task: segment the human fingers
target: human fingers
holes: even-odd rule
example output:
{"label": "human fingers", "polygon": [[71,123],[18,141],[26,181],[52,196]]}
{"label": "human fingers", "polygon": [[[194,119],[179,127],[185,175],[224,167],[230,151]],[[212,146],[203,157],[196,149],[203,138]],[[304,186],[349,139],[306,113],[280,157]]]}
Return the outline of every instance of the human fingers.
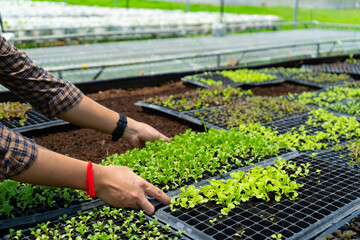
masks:
{"label": "human fingers", "polygon": [[139,208],[140,209],[144,210],[145,213],[149,215],[151,215],[155,212],[155,208],[149,201],[146,197],[145,194],[137,203],[137,204]]}
{"label": "human fingers", "polygon": [[165,140],[166,142],[170,142],[170,139],[166,136],[160,133],[160,137],[158,138]]}
{"label": "human fingers", "polygon": [[144,186],[145,194],[147,194],[149,196],[153,197],[161,202],[165,205],[171,204],[170,203],[171,200],[170,197],[166,195],[163,191],[151,184],[145,181],[146,182]]}

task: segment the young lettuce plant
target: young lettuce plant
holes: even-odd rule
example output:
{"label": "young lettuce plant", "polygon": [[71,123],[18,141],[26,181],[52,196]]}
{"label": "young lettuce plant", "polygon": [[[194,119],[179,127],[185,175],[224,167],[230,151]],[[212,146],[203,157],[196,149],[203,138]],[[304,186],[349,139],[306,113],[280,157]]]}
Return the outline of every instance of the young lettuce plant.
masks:
{"label": "young lettuce plant", "polygon": [[348,149],[349,150],[350,150],[349,156],[351,157],[349,164],[351,166],[359,165],[360,163],[360,139],[356,139],[353,141],[351,141],[347,144],[346,145]]}
{"label": "young lettuce plant", "polygon": [[186,209],[193,208],[199,205],[212,201],[220,205],[224,206],[221,210],[221,215],[228,215],[231,210],[243,202],[247,202],[254,198],[266,201],[270,201],[269,193],[274,193],[274,200],[279,202],[284,196],[292,200],[297,199],[298,195],[297,190],[303,186],[295,181],[295,178],[304,177],[309,173],[309,169],[310,164],[303,164],[297,167],[295,162],[288,162],[284,159],[278,158],[274,166],[263,167],[259,166],[254,167],[246,173],[242,171],[234,172],[229,175],[233,178],[226,180],[222,179],[218,180],[213,179],[209,181],[210,184],[197,189],[193,186],[185,187],[181,188],[181,194],[177,199],[173,199],[171,208],[174,212],[176,206]]}
{"label": "young lettuce plant", "polygon": [[0,120],[19,120],[20,124],[24,125],[25,120],[26,122],[27,116],[27,112],[31,110],[32,109],[30,105],[26,103],[14,102],[3,102],[1,103],[0,104]]}

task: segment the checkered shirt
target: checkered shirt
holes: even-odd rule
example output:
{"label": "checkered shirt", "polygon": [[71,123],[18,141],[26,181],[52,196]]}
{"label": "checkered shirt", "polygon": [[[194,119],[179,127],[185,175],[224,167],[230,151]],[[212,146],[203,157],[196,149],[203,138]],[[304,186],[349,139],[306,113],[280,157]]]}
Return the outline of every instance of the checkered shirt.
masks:
{"label": "checkered shirt", "polygon": [[[64,81],[52,75],[42,68],[37,66],[23,51],[19,50],[7,42],[5,38],[0,33],[0,83],[18,96],[24,101],[29,103],[35,108],[50,118],[54,117],[70,109],[82,100],[84,95],[79,89],[72,84]],[[37,153],[37,146],[33,141],[20,135],[8,129],[0,122],[0,179],[6,179],[18,174],[23,170],[29,167],[32,162],[36,159]]]}

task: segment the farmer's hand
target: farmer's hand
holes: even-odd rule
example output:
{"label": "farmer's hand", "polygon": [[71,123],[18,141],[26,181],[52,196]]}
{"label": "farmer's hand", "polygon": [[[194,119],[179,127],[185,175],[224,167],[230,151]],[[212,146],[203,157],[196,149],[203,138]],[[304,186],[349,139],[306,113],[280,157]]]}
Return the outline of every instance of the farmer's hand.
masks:
{"label": "farmer's hand", "polygon": [[170,198],[162,191],[135,174],[130,168],[119,166],[106,166],[94,165],[95,195],[104,201],[115,207],[139,209],[143,209],[147,215],[153,214],[155,210],[154,206],[150,203],[146,197],[148,195],[155,198],[166,205],[170,203]]}
{"label": "farmer's hand", "polygon": [[140,122],[138,122],[130,118],[128,118],[128,123],[126,128],[122,137],[122,139],[126,140],[132,147],[136,147],[140,148],[145,146],[145,142],[148,141],[153,141],[161,139],[163,139],[168,142],[169,142],[169,138],[162,134],[152,127],[144,123]]}

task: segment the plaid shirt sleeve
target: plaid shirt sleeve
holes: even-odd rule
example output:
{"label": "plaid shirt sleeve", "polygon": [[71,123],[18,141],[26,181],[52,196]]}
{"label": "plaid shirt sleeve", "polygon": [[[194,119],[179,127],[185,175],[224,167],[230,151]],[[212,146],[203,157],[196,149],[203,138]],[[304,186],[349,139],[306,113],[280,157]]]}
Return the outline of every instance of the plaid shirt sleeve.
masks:
{"label": "plaid shirt sleeve", "polygon": [[70,109],[78,103],[84,96],[82,92],[76,87],[72,83],[66,82],[52,75],[42,68],[37,66],[23,51],[19,50],[7,42],[5,38],[0,35],[0,83],[16,94],[23,100],[30,103],[35,108],[48,117],[54,117]]}
{"label": "plaid shirt sleeve", "polygon": [[20,173],[24,170],[27,169],[36,158],[37,157],[38,149],[35,142],[15,132],[10,130],[0,123],[0,180],[8,179]]}
{"label": "plaid shirt sleeve", "polygon": [[[19,50],[7,42],[5,38],[0,33],[0,83],[16,94],[23,100],[30,103],[33,107],[37,109],[45,115],[49,117],[54,117],[70,109],[82,100],[84,94],[72,84],[55,77],[43,69],[37,66],[32,61],[25,53]],[[6,179],[18,174],[29,167],[37,157],[38,149],[35,143],[31,140],[20,135],[8,129],[0,123],[0,179]]]}

